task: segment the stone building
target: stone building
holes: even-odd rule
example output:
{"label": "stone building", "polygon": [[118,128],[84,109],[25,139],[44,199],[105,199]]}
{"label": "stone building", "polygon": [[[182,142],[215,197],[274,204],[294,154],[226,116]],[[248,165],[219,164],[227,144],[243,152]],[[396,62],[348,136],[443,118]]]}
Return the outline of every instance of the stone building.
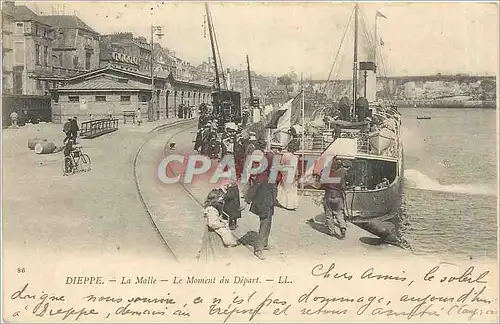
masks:
{"label": "stone building", "polygon": [[159,72],[155,78],[154,103],[153,108],[149,108],[151,99],[151,79],[149,74],[130,71],[109,66],[100,69],[88,72],[68,79],[66,85],[52,91],[52,120],[59,123],[67,117],[78,116],[85,120],[92,113],[96,118],[112,114],[116,117],[121,117],[124,111],[131,111],[140,108],[144,118],[147,119],[149,110],[154,115],[154,119],[162,119],[174,117],[180,104],[198,107],[202,102],[207,103],[211,101],[211,85],[176,80],[171,73]]}
{"label": "stone building", "polygon": [[124,111],[135,111],[140,108],[142,111],[147,112],[151,89],[148,85],[133,81],[116,75],[102,74],[98,74],[86,78],[74,83],[61,87],[56,90],[58,94],[57,101],[53,106],[53,120],[65,120],[65,117],[78,116],[85,118],[91,114],[96,118],[103,118],[110,114],[115,116],[123,114]]}
{"label": "stone building", "polygon": [[139,68],[137,69],[141,72],[146,72],[150,73],[151,69],[151,46],[148,42],[145,37],[134,37],[133,42],[134,40],[134,44],[138,47],[138,62]]}
{"label": "stone building", "polygon": [[139,47],[134,41],[134,38],[132,32],[125,32],[121,33],[116,33],[101,36],[100,45],[100,67],[110,66],[130,71],[139,71],[139,58],[140,54]]}
{"label": "stone building", "polygon": [[12,11],[9,12],[5,10],[2,10],[2,94],[13,94],[13,44],[12,40],[15,21]]}
{"label": "stone building", "polygon": [[177,59],[172,51],[167,48],[162,47],[159,43],[155,43],[154,47],[153,54],[155,65],[155,71],[164,71],[172,73],[175,77],[177,73]]}
{"label": "stone building", "polygon": [[75,15],[54,15],[52,16],[39,16],[45,23],[53,27],[56,37],[52,45],[52,55],[51,57],[54,75],[73,75],[84,72],[93,70],[99,68],[99,34]]}

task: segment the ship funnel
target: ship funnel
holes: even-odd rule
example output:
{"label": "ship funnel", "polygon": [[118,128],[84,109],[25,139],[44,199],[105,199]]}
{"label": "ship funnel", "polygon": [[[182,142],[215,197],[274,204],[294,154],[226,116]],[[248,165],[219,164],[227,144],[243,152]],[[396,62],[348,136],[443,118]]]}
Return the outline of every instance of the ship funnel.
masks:
{"label": "ship funnel", "polygon": [[231,87],[231,75],[230,70],[228,67],[226,75],[227,77],[227,89],[229,90],[233,89]]}
{"label": "ship funnel", "polygon": [[360,62],[359,65],[359,87],[358,87],[360,95],[366,98],[369,103],[374,103],[376,100],[377,85],[376,82],[376,68],[375,62],[371,61],[367,61],[365,62]]}

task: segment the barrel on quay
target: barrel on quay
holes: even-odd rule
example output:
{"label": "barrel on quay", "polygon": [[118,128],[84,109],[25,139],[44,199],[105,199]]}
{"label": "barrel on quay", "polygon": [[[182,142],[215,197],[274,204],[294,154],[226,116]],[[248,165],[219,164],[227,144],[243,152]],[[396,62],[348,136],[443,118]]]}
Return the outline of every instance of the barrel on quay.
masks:
{"label": "barrel on quay", "polygon": [[36,154],[47,154],[52,153],[56,150],[56,146],[54,143],[46,141],[42,141],[44,142],[37,142],[34,149]]}
{"label": "barrel on quay", "polygon": [[35,137],[37,138],[32,138],[28,140],[28,147],[30,150],[34,150],[37,143],[45,142],[48,140],[46,139],[39,138]]}

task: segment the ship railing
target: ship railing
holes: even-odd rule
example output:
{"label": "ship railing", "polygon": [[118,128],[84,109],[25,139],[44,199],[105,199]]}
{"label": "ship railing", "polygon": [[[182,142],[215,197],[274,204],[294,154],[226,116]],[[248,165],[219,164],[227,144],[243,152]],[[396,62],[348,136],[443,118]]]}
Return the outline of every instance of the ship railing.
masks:
{"label": "ship railing", "polygon": [[[369,131],[357,129],[358,130],[340,129],[339,135],[343,138],[357,138],[357,152],[362,154],[379,155],[396,158],[399,156],[401,150],[399,140],[395,139],[388,148],[379,152],[374,148],[370,142]],[[300,144],[300,150],[305,151],[309,151],[321,153],[335,140],[333,129],[327,128],[318,128],[314,134],[306,133],[303,139],[299,138]],[[396,136],[399,136],[399,127],[396,127]]]}

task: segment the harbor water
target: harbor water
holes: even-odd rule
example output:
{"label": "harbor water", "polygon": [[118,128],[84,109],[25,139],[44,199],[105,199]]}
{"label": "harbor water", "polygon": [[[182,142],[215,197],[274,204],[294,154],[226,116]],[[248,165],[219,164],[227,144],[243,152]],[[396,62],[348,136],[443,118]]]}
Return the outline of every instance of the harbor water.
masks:
{"label": "harbor water", "polygon": [[[497,248],[497,181],[496,158],[496,111],[488,109],[472,109],[400,108],[403,118],[402,136],[404,145],[405,173],[404,185],[403,218],[406,224],[403,234],[411,249],[418,254],[435,254],[445,256],[457,256],[469,258],[496,258]],[[418,120],[416,116],[428,116],[432,119]]]}

